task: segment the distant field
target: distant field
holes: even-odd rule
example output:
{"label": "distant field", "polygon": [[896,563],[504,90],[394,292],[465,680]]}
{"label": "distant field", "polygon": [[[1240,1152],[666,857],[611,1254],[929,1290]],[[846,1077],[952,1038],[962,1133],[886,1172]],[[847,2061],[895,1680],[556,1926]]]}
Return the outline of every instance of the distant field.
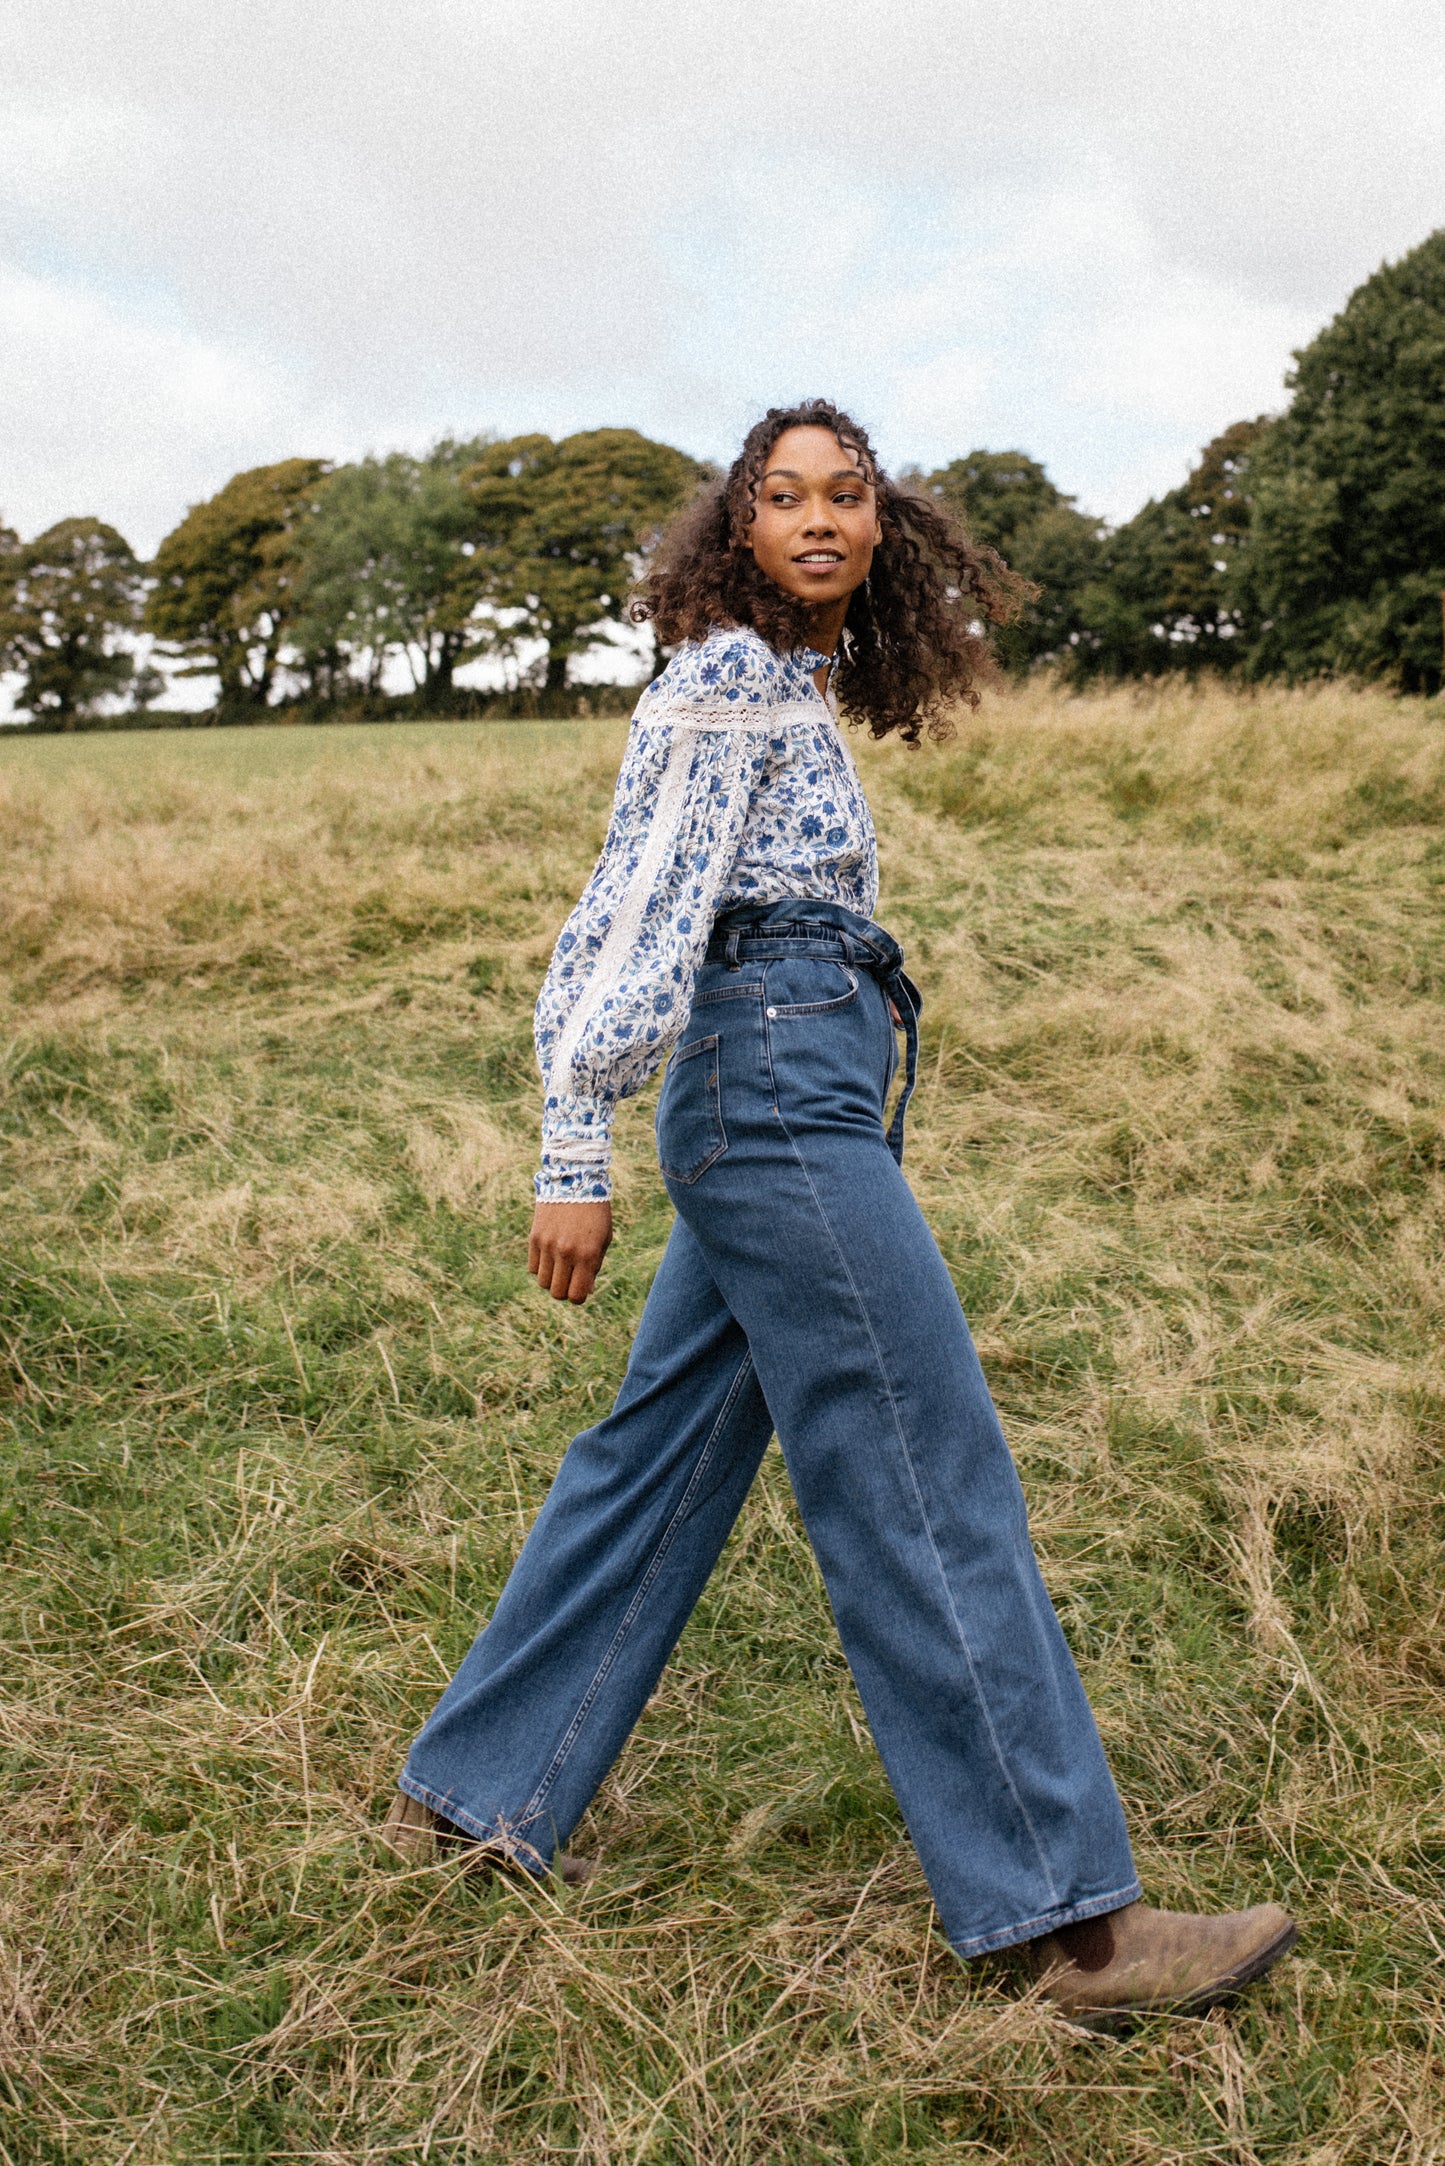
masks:
{"label": "distant field", "polygon": [[1021,1464],[1048,1579],[1100,1715],[1155,1901],[1290,1903],[1304,1946],[1238,2014],[1091,2043],[948,1952],[862,1721],[775,1452],[676,1660],[575,1846],[605,1859],[590,1889],[527,1893],[386,1868],[368,1843],[408,1738],[495,1598],[567,1437],[608,1404],[670,1219],[650,1153],[650,1097],[623,1118],[618,1242],[596,1303],[576,1313],[539,1298],[521,1268],[536,1120],[529,1009],[555,933],[603,834],[621,724],[452,724],[140,734],[0,741],[0,1743],[7,1779],[0,1903],[0,2161],[650,2162],[678,2166],[911,2159],[1074,2166],[1422,2166],[1445,2159],[1445,1518],[1445,712],[1358,693],[1240,697],[1178,690],[1066,701],[1042,691],[995,697],[947,750],[860,750],[884,841],[884,905],[928,1002],[909,1169],[942,1240]]}

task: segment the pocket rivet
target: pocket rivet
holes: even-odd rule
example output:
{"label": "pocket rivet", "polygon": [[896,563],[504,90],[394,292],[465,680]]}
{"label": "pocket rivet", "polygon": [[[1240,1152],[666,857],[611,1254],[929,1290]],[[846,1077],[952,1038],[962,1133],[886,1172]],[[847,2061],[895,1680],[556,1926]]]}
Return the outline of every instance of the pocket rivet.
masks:
{"label": "pocket rivet", "polygon": [[767,1016],[771,1019],[776,1017],[777,1012],[776,1007],[769,1006],[766,1011]]}

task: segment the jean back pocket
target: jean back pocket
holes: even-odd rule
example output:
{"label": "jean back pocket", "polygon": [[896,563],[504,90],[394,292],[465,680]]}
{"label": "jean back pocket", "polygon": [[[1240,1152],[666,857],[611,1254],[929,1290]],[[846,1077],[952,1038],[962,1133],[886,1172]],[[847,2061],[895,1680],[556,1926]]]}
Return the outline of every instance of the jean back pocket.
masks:
{"label": "jean back pocket", "polygon": [[664,1176],[687,1186],[695,1182],[728,1149],[720,1102],[718,1067],[718,1037],[714,1033],[678,1048],[671,1055],[657,1111],[656,1130],[659,1161]]}

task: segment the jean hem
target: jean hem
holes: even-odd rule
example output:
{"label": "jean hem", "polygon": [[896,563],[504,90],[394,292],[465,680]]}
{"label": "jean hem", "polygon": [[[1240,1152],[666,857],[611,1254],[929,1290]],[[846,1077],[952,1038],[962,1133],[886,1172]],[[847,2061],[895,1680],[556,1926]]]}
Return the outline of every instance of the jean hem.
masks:
{"label": "jean hem", "polygon": [[496,1825],[484,1827],[452,1798],[435,1792],[404,1770],[397,1780],[397,1787],[406,1795],[434,1812],[483,1845],[505,1854],[509,1862],[538,1880],[548,1876],[551,1862],[532,1844],[499,1830]]}
{"label": "jean hem", "polygon": [[1120,1889],[1072,1904],[1058,1906],[1032,1919],[963,1940],[950,1940],[951,1947],[961,1959],[968,1960],[1015,1946],[1043,1936],[1064,1926],[1116,1911],[1142,1899],[1142,1888],[1137,1879]]}

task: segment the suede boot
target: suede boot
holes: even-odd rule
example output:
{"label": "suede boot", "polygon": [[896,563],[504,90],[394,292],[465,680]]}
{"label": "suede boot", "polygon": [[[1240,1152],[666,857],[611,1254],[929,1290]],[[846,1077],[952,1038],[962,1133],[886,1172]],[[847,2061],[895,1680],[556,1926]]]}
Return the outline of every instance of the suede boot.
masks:
{"label": "suede boot", "polygon": [[[466,1854],[467,1871],[524,1873],[527,1869],[520,1859],[497,1846],[486,1844],[398,1789],[378,1838],[385,1847],[409,1865],[439,1864],[452,1854]],[[559,1852],[553,1857],[551,1869],[569,1887],[583,1884],[592,1878],[596,1867],[589,1861]]]}
{"label": "suede boot", "polygon": [[1238,1992],[1244,1985],[1263,1976],[1298,1940],[1298,1930],[1287,1912],[1273,1904],[1212,1916],[1172,1913],[1137,1903],[1103,1916],[1069,1925],[1024,1945],[1019,1953],[1046,1996],[1069,2020],[1088,2028],[1107,2031],[1125,2028],[1133,2018],[1151,2014],[1199,2015]]}

